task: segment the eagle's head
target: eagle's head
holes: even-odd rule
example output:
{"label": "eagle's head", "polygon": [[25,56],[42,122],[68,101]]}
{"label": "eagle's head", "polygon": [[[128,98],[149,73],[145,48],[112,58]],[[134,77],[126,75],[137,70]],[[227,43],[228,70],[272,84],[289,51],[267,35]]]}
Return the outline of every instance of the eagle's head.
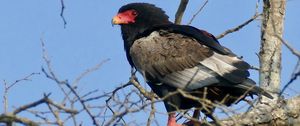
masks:
{"label": "eagle's head", "polygon": [[168,19],[169,18],[161,8],[159,8],[152,4],[146,3],[132,3],[125,5],[120,8],[117,15],[113,18],[112,22],[113,24],[117,24],[122,26],[126,26],[130,25],[135,26],[143,26],[147,25],[151,26],[154,25],[165,24],[170,23]]}
{"label": "eagle's head", "polygon": [[120,8],[117,15],[113,17],[112,22],[112,24],[121,26],[122,35],[125,42],[125,43],[129,43],[129,45],[131,44],[133,39],[135,38],[137,34],[144,32],[147,29],[152,27],[156,25],[160,25],[169,24],[171,23],[168,18],[169,18],[161,8],[159,8],[152,4],[146,3],[132,3],[125,5]]}

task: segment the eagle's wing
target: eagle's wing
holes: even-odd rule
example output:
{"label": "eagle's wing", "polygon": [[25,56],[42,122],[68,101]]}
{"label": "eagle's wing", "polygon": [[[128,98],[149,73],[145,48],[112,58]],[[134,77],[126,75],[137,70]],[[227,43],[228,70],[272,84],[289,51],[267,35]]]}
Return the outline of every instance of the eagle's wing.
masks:
{"label": "eagle's wing", "polygon": [[223,47],[213,35],[203,30],[198,29],[192,26],[186,25],[167,24],[165,25],[157,25],[150,28],[149,28],[142,33],[137,36],[136,38],[146,37],[147,36],[154,31],[160,30],[164,30],[168,32],[181,34],[186,36],[191,37],[195,39],[200,43],[209,47],[215,51],[221,54],[228,55],[235,55],[228,49]]}
{"label": "eagle's wing", "polygon": [[[217,83],[223,80],[226,80],[236,84],[241,83],[249,77],[248,67],[250,65],[243,61],[234,55],[231,55],[231,52],[226,54],[221,54],[219,50],[228,50],[222,46],[220,46],[216,49],[208,46],[205,41],[201,41],[189,35],[171,32],[167,30],[157,30],[152,32],[147,36],[137,39],[130,48],[130,56],[136,68],[146,77],[147,81],[167,84],[176,88],[189,89],[195,89]],[[207,36],[208,40],[211,39]],[[213,41],[207,41],[210,42],[215,42]]]}

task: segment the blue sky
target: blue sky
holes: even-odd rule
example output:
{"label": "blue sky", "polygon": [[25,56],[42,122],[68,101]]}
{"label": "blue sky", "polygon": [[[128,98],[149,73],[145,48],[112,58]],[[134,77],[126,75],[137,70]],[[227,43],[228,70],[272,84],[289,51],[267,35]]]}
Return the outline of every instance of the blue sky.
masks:
{"label": "blue sky", "polygon": [[[42,51],[40,39],[44,39],[47,50],[52,61],[53,67],[59,78],[64,79],[73,80],[86,69],[93,66],[102,61],[109,58],[109,62],[105,63],[99,70],[84,78],[80,83],[79,90],[84,93],[96,89],[107,92],[122,84],[127,82],[130,75],[130,67],[126,60],[119,26],[111,27],[111,19],[122,5],[133,2],[151,2],[164,9],[172,21],[180,0],[154,0],[150,1],[144,0],[116,0],[112,1],[90,0],[65,0],[66,9],[64,14],[67,21],[67,25],[65,29],[62,21],[60,17],[60,0],[50,0],[46,1],[36,0],[18,1],[20,0],[0,0],[0,13],[1,17],[0,22],[0,93],[3,92],[3,79],[10,83],[33,72],[41,72],[41,67],[45,65],[42,56]],[[256,1],[246,0],[228,0],[224,1],[210,0],[202,12],[197,16],[192,25],[198,28],[204,29],[215,35],[219,34],[230,28],[242,23],[250,18],[254,14]],[[42,97],[44,93],[52,93],[51,98],[58,99],[62,97],[55,83],[51,81],[42,74],[32,77],[32,80],[20,83],[14,87],[9,92],[9,111],[13,110],[13,108],[36,100]],[[258,66],[258,59],[256,55],[259,51],[260,33],[260,23],[258,19],[238,32],[229,35],[224,38],[220,39],[221,43],[231,49],[239,55],[243,56],[246,61],[255,66]],[[300,0],[290,0],[287,4],[287,10],[285,26],[284,38],[297,49],[300,50],[300,37],[299,27],[300,19],[299,14]],[[282,84],[287,83],[297,60],[284,46],[283,48],[283,59]],[[183,24],[186,24],[190,20],[192,16],[204,2],[203,0],[191,0],[184,17]],[[294,90],[300,92],[299,79],[290,86]],[[252,71],[251,79],[258,81],[258,72]],[[297,92],[287,89],[288,97],[295,95]],[[164,112],[164,108],[159,105],[159,111]],[[0,112],[4,111],[1,103]],[[165,120],[166,116],[162,116],[161,120]],[[0,99],[2,101],[2,93]]]}

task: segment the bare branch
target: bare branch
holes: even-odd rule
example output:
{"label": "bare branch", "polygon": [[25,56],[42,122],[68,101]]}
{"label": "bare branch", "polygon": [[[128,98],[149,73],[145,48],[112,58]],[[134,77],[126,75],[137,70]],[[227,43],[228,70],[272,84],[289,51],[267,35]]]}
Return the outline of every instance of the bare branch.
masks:
{"label": "bare branch", "polygon": [[147,122],[147,126],[151,126],[151,122],[155,114],[156,109],[155,108],[153,101],[155,100],[153,96],[151,99],[151,109]]}
{"label": "bare branch", "polygon": [[193,16],[189,22],[188,25],[190,25],[195,18],[203,9],[207,4],[208,2],[208,0],[205,1],[205,2],[200,8]]}
{"label": "bare branch", "polygon": [[[78,84],[81,79],[91,73],[96,71],[105,63],[109,61],[109,59],[106,59],[104,60],[92,67],[87,69],[77,77],[73,83],[71,85],[72,88],[76,89]],[[68,96],[73,92],[69,91],[65,97],[62,102],[62,104],[65,104],[66,100],[70,97]]]}
{"label": "bare branch", "polygon": [[49,121],[49,119],[41,114],[43,112],[32,110],[26,109],[28,110],[24,110],[32,114],[36,117],[37,117],[42,120],[45,121],[43,122],[47,124],[51,124],[53,123]]}
{"label": "bare branch", "polygon": [[114,114],[110,119],[104,126],[110,126],[113,122],[119,118],[121,118],[125,115],[129,113],[134,113],[138,112],[142,110],[148,106],[152,104],[154,104],[160,102],[169,97],[179,93],[178,91],[174,91],[176,92],[172,92],[160,99],[154,100],[153,102],[149,102],[144,104],[143,105],[138,107],[139,108],[131,109],[126,109],[123,111],[116,113],[114,113]]}
{"label": "bare branch", "polygon": [[[48,57],[47,52],[45,48],[43,39],[41,39],[42,46],[43,52],[43,59],[45,60],[49,73],[46,72],[45,69],[42,69],[42,71],[46,76],[48,78],[56,82],[59,86],[64,94],[64,95],[68,97],[68,93],[65,90],[63,86],[63,85],[67,87],[75,96],[78,99],[79,103],[82,105],[84,112],[85,110],[93,122],[94,125],[99,126],[99,124],[96,118],[92,113],[91,111],[84,102],[84,101],[77,92],[70,84],[67,80],[63,81],[59,80],[54,73],[52,68],[50,59]],[[95,69],[99,68],[102,64],[101,62],[100,65],[96,65],[96,67],[88,70],[79,76],[77,82],[84,76],[89,73]]]}
{"label": "bare branch", "polygon": [[283,88],[280,92],[280,95],[282,95],[282,94],[288,87],[292,82],[296,80],[299,75],[300,77],[300,52],[298,50],[294,48],[286,41],[280,36],[278,35],[276,35],[277,38],[281,40],[281,41],[292,53],[293,54],[296,56],[297,56],[298,60],[297,65],[295,67],[294,71],[290,80]]}
{"label": "bare branch", "polygon": [[259,14],[255,13],[255,15],[253,15],[250,19],[245,22],[241,24],[236,27],[229,29],[217,36],[215,37],[218,39],[222,38],[228,34],[235,32],[241,29],[245,26],[252,22],[253,21],[258,17],[262,15],[263,14]]}
{"label": "bare branch", "polygon": [[51,105],[52,105],[60,110],[62,110],[68,113],[70,113],[74,114],[79,113],[75,110],[69,109],[64,107],[64,106],[54,103],[51,99],[49,99],[50,94],[45,94],[43,98],[34,102],[24,105],[14,110],[13,113],[15,115],[21,112],[37,106],[44,103]]}
{"label": "bare branch", "polygon": [[131,83],[139,90],[141,94],[143,94],[144,97],[150,100],[152,97],[153,96],[156,98],[158,98],[158,96],[152,92],[149,92],[144,89],[139,83],[135,77],[131,77],[130,79],[130,83]]}
{"label": "bare branch", "polygon": [[0,122],[5,122],[3,123],[11,124],[13,122],[17,122],[23,124],[27,126],[39,126],[39,124],[33,121],[26,118],[22,118],[12,114],[4,114],[0,115]]}
{"label": "bare branch", "polygon": [[62,110],[67,113],[73,114],[77,114],[79,112],[76,110],[67,108],[61,105],[56,103],[47,97],[46,97],[45,101],[46,103],[55,107],[60,110]]}
{"label": "bare branch", "polygon": [[63,122],[61,120],[59,116],[59,113],[52,108],[48,103],[47,105],[48,107],[51,113],[52,113],[56,120],[57,125],[62,126],[63,126]]}
{"label": "bare branch", "polygon": [[292,53],[293,54],[299,58],[300,58],[300,51],[299,51],[291,46],[290,44],[281,37],[279,36],[277,36],[282,42]]}
{"label": "bare branch", "polygon": [[49,73],[49,75],[47,71],[46,73],[46,71],[42,66],[42,71],[45,75],[48,78],[54,81],[58,84],[58,86],[60,89],[69,100],[70,98],[69,99],[68,94],[63,87],[63,86],[61,85],[66,83],[66,81],[60,81],[56,76],[54,73],[53,68],[52,70],[51,60],[49,58],[45,45],[43,38],[41,38],[40,41],[41,41],[42,49],[43,58],[46,63]]}
{"label": "bare branch", "polygon": [[30,103],[26,105],[24,105],[14,110],[13,113],[15,115],[27,109],[34,107],[43,103],[45,103],[47,98],[50,94],[46,95],[41,99],[34,102]]}
{"label": "bare branch", "polygon": [[77,98],[83,107],[84,111],[85,110],[92,120],[94,125],[99,126],[100,126],[97,120],[96,119],[96,118],[91,112],[87,106],[76,91],[75,92],[75,88],[74,90],[69,83],[65,83],[65,84],[72,92]]}
{"label": "bare branch", "polygon": [[72,87],[78,86],[77,85],[82,78],[93,72],[98,70],[102,65],[110,60],[111,59],[106,59],[102,61],[94,66],[95,67],[89,68],[78,76],[72,84]]}
{"label": "bare branch", "polygon": [[60,0],[61,6],[61,10],[60,15],[63,21],[64,27],[65,29],[67,24],[65,17],[64,18],[64,13],[65,7],[64,0]]}
{"label": "bare branch", "polygon": [[289,82],[284,86],[279,95],[282,95],[283,93],[293,82],[294,81],[298,78],[299,75],[300,77],[300,59],[299,57],[296,67],[295,65],[294,73],[293,73],[291,78]]}
{"label": "bare branch", "polygon": [[30,78],[35,75],[39,74],[41,73],[32,73],[28,75],[21,79],[16,80],[14,83],[10,84],[8,84],[4,79],[4,88],[3,99],[4,113],[8,112],[7,111],[8,105],[8,99],[7,94],[8,96],[8,91],[14,86],[19,83],[23,81],[30,81]]}
{"label": "bare branch", "polygon": [[110,96],[109,100],[110,98],[111,100],[111,97],[115,95],[115,93],[121,89],[122,89],[130,85],[133,85],[131,83],[127,83],[127,84],[119,86],[120,87],[117,87],[112,91],[108,93],[106,93],[102,95],[95,97],[89,98],[82,101],[86,102],[99,99],[107,96]]}
{"label": "bare branch", "polygon": [[39,75],[41,73],[32,73],[30,74],[25,77],[21,79],[17,80],[13,83],[7,87],[9,89],[18,83],[22,81],[30,81],[30,78],[35,75]]}
{"label": "bare branch", "polygon": [[190,0],[181,0],[180,4],[175,16],[175,24],[180,24],[184,13],[187,5],[189,1]]}
{"label": "bare branch", "polygon": [[4,80],[3,79],[4,85],[4,91],[3,95],[3,99],[2,103],[3,101],[4,113],[8,112],[7,111],[8,107],[8,97],[7,99],[8,93],[8,87],[7,89],[8,85],[7,82]]}

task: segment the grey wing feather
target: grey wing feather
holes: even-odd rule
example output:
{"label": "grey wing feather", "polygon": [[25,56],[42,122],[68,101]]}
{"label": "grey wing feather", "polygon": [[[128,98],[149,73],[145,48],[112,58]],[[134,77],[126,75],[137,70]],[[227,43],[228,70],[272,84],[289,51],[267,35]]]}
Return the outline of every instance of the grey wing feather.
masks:
{"label": "grey wing feather", "polygon": [[211,84],[215,84],[219,82],[220,82],[217,77],[218,76],[216,73],[201,65],[198,65],[198,66],[191,68],[186,69],[182,71],[173,72],[173,73],[167,75],[162,78],[161,79],[162,82],[173,86],[176,87],[187,90],[192,90],[200,88],[211,85]]}
{"label": "grey wing feather", "polygon": [[140,72],[145,74],[147,81],[161,82],[177,88],[194,89],[199,88],[220,82],[219,77],[221,77],[233,83],[240,83],[244,80],[249,76],[248,69],[248,64],[235,56],[224,55],[215,52],[207,46],[201,44],[194,39],[180,34],[174,33],[170,33],[163,31],[153,31],[149,36],[141,38],[135,41],[130,49],[130,54],[133,62],[135,66]]}
{"label": "grey wing feather", "polygon": [[248,69],[246,69],[245,65],[239,67],[242,67],[240,68],[238,67],[233,65],[233,64],[237,64],[237,65],[241,64],[245,64],[248,65],[247,63],[236,57],[229,56],[227,55],[223,55],[216,53],[213,54],[213,55],[207,58],[202,61],[200,61],[201,64],[212,70],[227,80],[233,83],[240,83],[244,81],[249,75]]}

